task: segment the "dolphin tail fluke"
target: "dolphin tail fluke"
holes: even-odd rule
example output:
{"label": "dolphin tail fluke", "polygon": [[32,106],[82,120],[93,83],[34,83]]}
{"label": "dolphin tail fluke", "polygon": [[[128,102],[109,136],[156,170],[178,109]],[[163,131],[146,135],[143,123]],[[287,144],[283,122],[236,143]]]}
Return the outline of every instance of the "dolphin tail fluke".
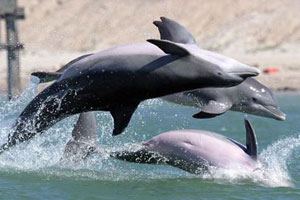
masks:
{"label": "dolphin tail fluke", "polygon": [[84,58],[89,56],[93,54],[87,54],[82,56],[81,56],[69,62],[55,72],[34,72],[30,75],[38,77],[40,79],[40,83],[44,83],[56,80],[60,77],[63,72],[73,64],[78,61],[83,59]]}
{"label": "dolphin tail fluke", "polygon": [[56,80],[61,76],[61,73],[59,72],[34,72],[32,73],[31,74],[31,75],[39,78],[40,79],[40,83],[44,83]]}

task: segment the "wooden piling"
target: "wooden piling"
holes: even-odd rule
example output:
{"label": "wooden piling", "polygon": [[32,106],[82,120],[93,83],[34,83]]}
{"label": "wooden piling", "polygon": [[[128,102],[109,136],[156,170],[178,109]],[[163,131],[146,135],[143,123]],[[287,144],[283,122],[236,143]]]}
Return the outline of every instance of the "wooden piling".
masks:
{"label": "wooden piling", "polygon": [[7,16],[5,20],[6,22],[7,43],[7,49],[8,57],[7,61],[8,65],[8,98],[11,99],[11,98],[19,93],[21,89],[20,80],[20,73],[19,60],[18,39],[17,31],[15,21],[15,17],[11,16]]}
{"label": "wooden piling", "polygon": [[10,99],[21,91],[20,73],[19,56],[19,50],[24,46],[19,43],[18,36],[16,21],[18,19],[25,19],[24,10],[25,9],[17,7],[17,0],[0,0],[0,19],[5,20],[6,28],[6,44],[0,44],[0,49],[7,49],[7,72],[8,98]]}

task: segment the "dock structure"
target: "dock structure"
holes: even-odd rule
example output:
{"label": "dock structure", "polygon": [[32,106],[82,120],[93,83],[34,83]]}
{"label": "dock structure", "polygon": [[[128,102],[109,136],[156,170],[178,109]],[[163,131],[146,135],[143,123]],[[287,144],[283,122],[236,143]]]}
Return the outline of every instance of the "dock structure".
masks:
{"label": "dock structure", "polygon": [[[0,0],[0,50],[7,50],[7,72],[8,98],[10,99],[21,91],[20,73],[19,54],[19,50],[23,48],[23,45],[19,42],[18,37],[18,33],[16,21],[20,19],[25,19],[24,8],[17,7],[17,0]],[[6,32],[2,30],[2,33],[5,32],[6,38],[6,42],[2,43],[1,33],[1,25],[2,21],[5,21]]]}

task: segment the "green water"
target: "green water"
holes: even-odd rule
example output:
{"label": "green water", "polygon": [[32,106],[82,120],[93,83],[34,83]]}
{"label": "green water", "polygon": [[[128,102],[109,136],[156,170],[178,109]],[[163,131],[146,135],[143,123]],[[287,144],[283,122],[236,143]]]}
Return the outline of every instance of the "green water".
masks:
{"label": "green water", "polygon": [[[43,134],[36,137],[29,142],[23,143],[0,156],[0,199],[7,199],[144,199],[168,199],[172,200],[181,199],[294,199],[300,199],[300,163],[299,159],[300,141],[300,94],[276,94],[282,110],[287,114],[287,120],[283,122],[248,115],[255,128],[259,144],[260,157],[267,163],[268,167],[263,174],[257,173],[246,173],[242,171],[219,170],[213,174],[194,175],[169,166],[143,165],[127,163],[98,155],[93,155],[83,162],[76,164],[61,164],[59,161],[66,143],[71,136],[72,127],[76,120],[77,116],[64,120],[60,122]],[[210,130],[225,135],[242,143],[246,140],[243,124],[244,115],[240,113],[230,112],[218,118],[206,120],[196,120],[191,117],[198,109],[179,106],[159,100],[151,100],[141,104],[133,117],[129,126],[124,134],[116,137],[111,137],[112,121],[109,113],[97,112],[99,139],[100,144],[107,149],[123,148],[132,143],[148,139],[164,131],[176,129],[201,129]],[[30,87],[24,92],[20,98],[7,103],[4,96],[0,96],[0,140],[2,144],[5,140],[11,125],[23,108],[33,97],[35,84],[31,83]]]}

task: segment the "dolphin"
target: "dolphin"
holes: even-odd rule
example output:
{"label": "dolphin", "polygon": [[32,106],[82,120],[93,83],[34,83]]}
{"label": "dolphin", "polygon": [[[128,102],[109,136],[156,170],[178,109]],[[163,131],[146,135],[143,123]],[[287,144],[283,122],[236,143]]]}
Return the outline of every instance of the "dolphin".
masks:
{"label": "dolphin", "polygon": [[93,112],[86,112],[80,114],[76,124],[73,129],[72,132],[72,138],[70,139],[66,145],[63,156],[61,160],[62,162],[67,161],[77,162],[81,160],[81,159],[85,159],[89,154],[95,151],[95,148],[97,148],[98,153],[100,149],[97,140],[97,124],[95,116]]}
{"label": "dolphin", "polygon": [[[201,111],[193,116],[196,118],[211,118],[223,114],[228,110],[242,112],[255,115],[272,118],[278,120],[285,120],[286,116],[280,109],[278,104],[272,92],[269,88],[253,78],[247,78],[246,80],[237,86],[225,88],[206,88],[182,92],[162,97],[164,99],[171,102],[183,105],[196,107],[201,109]],[[196,48],[200,48],[197,44],[196,40],[188,30],[175,21],[162,16],[160,21],[154,21],[153,23],[159,30],[161,39],[168,40],[179,43],[188,44]],[[65,69],[71,65],[69,63],[55,72],[36,72],[31,74],[38,77],[39,77],[42,83],[57,79]],[[78,58],[70,62],[71,63],[75,62],[86,56],[90,56],[92,54],[88,54]]]}
{"label": "dolphin", "polygon": [[205,88],[168,95],[163,97],[162,98],[170,102],[182,105],[200,108],[200,112],[193,115],[194,118],[210,118],[218,116],[223,114],[229,110],[233,111],[242,112],[259,116],[271,118],[278,120],[286,120],[286,115],[280,109],[276,100],[271,90],[267,87],[260,83],[256,80],[252,78],[247,78],[245,81],[238,85],[233,87],[223,88]]}
{"label": "dolphin", "polygon": [[134,149],[115,152],[111,152],[109,156],[125,161],[144,164],[167,164],[192,173],[201,173],[208,170],[212,167],[228,169],[235,168],[241,168],[250,171],[254,171],[261,168],[262,164],[258,158],[257,151],[257,142],[254,130],[250,122],[245,118],[246,138],[246,145],[243,145],[236,141],[216,133],[203,130],[178,130],[166,132],[158,135],[147,141],[135,146]]}
{"label": "dolphin", "polygon": [[[86,158],[92,153],[103,155],[107,154],[111,157],[125,161],[144,164],[167,164],[184,170],[193,173],[201,173],[207,170],[211,167],[224,168],[240,167],[252,171],[259,169],[262,165],[258,157],[258,152],[256,135],[250,121],[245,118],[246,138],[246,145],[243,145],[236,141],[213,132],[202,130],[176,130],[163,133],[158,135],[147,141],[132,145],[131,148],[120,151],[105,151],[95,140],[97,134],[95,115],[91,112],[81,114],[74,128],[72,135],[72,139],[67,143],[62,160],[76,162]],[[89,129],[93,126],[93,130]]]}
{"label": "dolphin", "polygon": [[[197,107],[201,109],[201,111],[193,116],[196,118],[211,118],[223,114],[229,110],[247,113],[260,116],[271,118],[278,120],[285,120],[286,116],[280,109],[276,100],[271,90],[260,82],[252,78],[248,78],[240,84],[233,87],[223,88],[203,88],[191,91],[187,91],[174,94],[163,97],[162,98],[168,101],[179,104],[189,106]],[[160,33],[161,39],[169,40],[174,42],[186,44],[194,46],[195,48],[199,47],[195,39],[189,31],[181,25],[175,21],[162,16],[160,21],[154,21],[154,24],[158,29]]]}
{"label": "dolphin", "polygon": [[253,67],[234,61],[229,66],[227,62],[219,62],[218,57],[225,57],[218,54],[214,54],[216,58],[212,59],[191,46],[166,40],[149,39],[147,42],[129,44],[119,46],[97,53],[72,60],[56,81],[41,92],[30,102],[17,119],[12,130],[9,135],[7,142],[0,147],[0,153],[20,142],[27,141],[38,133],[43,132],[57,122],[67,117],[78,113],[98,110],[111,112],[114,122],[114,126],[113,135],[117,135],[123,132],[140,102],[147,99],[159,97],[178,92],[206,87],[227,87],[239,84],[246,78],[251,76],[255,76],[259,74],[259,70]]}

